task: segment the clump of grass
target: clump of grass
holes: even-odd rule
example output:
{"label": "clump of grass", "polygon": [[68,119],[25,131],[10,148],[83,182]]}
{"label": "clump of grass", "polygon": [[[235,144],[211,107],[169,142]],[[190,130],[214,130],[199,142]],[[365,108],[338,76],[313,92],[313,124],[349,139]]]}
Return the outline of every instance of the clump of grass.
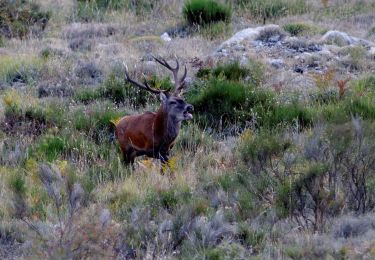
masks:
{"label": "clump of grass", "polygon": [[183,9],[183,14],[187,22],[192,25],[204,25],[221,21],[224,22],[229,22],[231,18],[231,10],[230,6],[225,5],[213,0],[189,0],[185,2]]}
{"label": "clump of grass", "polygon": [[262,63],[252,60],[250,60],[247,66],[240,65],[240,62],[233,62],[221,64],[212,69],[206,68],[201,68],[197,73],[197,77],[204,79],[209,79],[213,77],[222,80],[238,81],[242,81],[246,80],[246,82],[250,83],[252,86],[257,87],[262,83],[264,75],[264,66]]}
{"label": "clump of grass", "polygon": [[283,105],[277,106],[268,113],[261,119],[260,123],[264,126],[269,127],[273,127],[281,125],[291,125],[296,124],[300,127],[304,128],[312,125],[314,117],[314,113],[309,109],[299,104],[292,104],[290,105]]}
{"label": "clump of grass", "polygon": [[225,22],[221,21],[217,22],[208,24],[202,27],[199,32],[203,37],[209,40],[219,39],[223,39],[228,37],[232,32],[232,30],[231,25]]}
{"label": "clump of grass", "polygon": [[108,105],[104,107],[102,106],[95,106],[89,109],[80,109],[74,112],[71,119],[72,123],[72,127],[77,130],[86,132],[91,138],[97,142],[109,141],[111,133],[114,128],[113,120],[114,121],[125,115],[125,113],[112,105]]}
{"label": "clump of grass", "polygon": [[35,151],[35,155],[40,158],[44,158],[48,161],[51,162],[57,160],[67,149],[67,142],[65,139],[58,136],[57,136],[48,135],[41,138],[38,144],[36,144]]}
{"label": "clump of grass", "polygon": [[194,106],[197,111],[201,112],[205,111],[204,115],[208,115],[212,116],[212,121],[207,118],[210,122],[220,120],[224,117],[233,122],[239,115],[238,113],[240,112],[242,107],[246,100],[246,96],[247,90],[245,86],[239,83],[213,80],[207,83],[209,84],[197,95],[189,97],[189,100]]}
{"label": "clump of grass", "polygon": [[100,90],[98,89],[87,88],[84,88],[77,90],[74,95],[74,98],[75,100],[83,103],[86,104],[90,103],[98,99],[102,98],[102,94]]}
{"label": "clump of grass", "polygon": [[251,72],[250,69],[244,67],[239,64],[239,62],[233,62],[235,63],[230,63],[217,66],[212,72],[212,74],[216,77],[225,77],[223,78],[233,81],[235,81],[244,80],[248,75],[249,77]]}
{"label": "clump of grass", "polygon": [[283,28],[286,32],[290,33],[291,36],[298,36],[303,35],[311,31],[312,29],[313,28],[309,25],[304,23],[288,23],[283,26]]}

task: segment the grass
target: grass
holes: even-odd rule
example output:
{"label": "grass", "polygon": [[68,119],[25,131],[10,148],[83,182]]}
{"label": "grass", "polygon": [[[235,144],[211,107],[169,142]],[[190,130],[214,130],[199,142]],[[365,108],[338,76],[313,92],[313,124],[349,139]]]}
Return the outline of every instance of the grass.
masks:
{"label": "grass", "polygon": [[270,0],[260,1],[262,0],[249,1],[251,0],[238,0],[237,4],[246,11],[250,12],[250,13],[254,19],[263,20],[272,20],[282,16],[297,14],[305,13],[309,10],[309,6],[305,1],[295,0],[291,1],[279,0],[274,1]]}
{"label": "grass", "polygon": [[225,5],[213,0],[187,0],[183,8],[183,14],[187,22],[192,25],[196,24],[197,25],[202,25],[214,23],[221,21],[225,22],[229,22],[231,18],[231,10],[230,6]]}
{"label": "grass", "polygon": [[32,84],[37,80],[38,74],[43,64],[43,60],[33,55],[21,55],[16,58],[12,56],[5,55],[0,58],[0,67],[1,65],[0,73],[0,82],[8,84],[17,83],[17,82],[21,83]]}
{"label": "grass", "polygon": [[[332,70],[311,77],[317,88],[273,91],[270,87],[280,75],[252,56],[246,64],[240,53],[233,63],[231,51],[219,62],[209,57],[221,41],[248,24],[267,23],[286,24],[283,28],[289,35],[317,39],[320,32],[315,26],[345,28],[362,36],[369,32],[371,1],[339,3],[304,2],[295,0],[261,1],[216,1],[231,9],[231,17],[199,25],[199,33],[191,35],[185,31],[187,21],[181,12],[186,0],[158,1],[80,1],[71,7],[69,1],[41,1],[41,11],[52,10],[46,30],[41,34],[12,39],[4,38],[0,61],[0,258],[12,256],[20,258],[177,258],[186,259],[371,258],[374,251],[373,212],[375,205],[374,125],[375,113],[375,82],[370,62],[363,47],[336,47],[343,62]],[[128,84],[123,78],[122,60],[128,64],[134,78],[142,82],[143,72],[152,87],[167,89],[174,87],[170,77],[164,77],[166,71],[155,66],[147,53],[157,54],[170,60],[176,55],[188,68],[186,100],[194,105],[193,120],[182,122],[180,131],[170,155],[169,169],[164,175],[160,174],[160,162],[146,157],[137,157],[134,169],[123,164],[120,150],[114,135],[113,122],[125,115],[155,111],[160,104],[158,98]],[[160,44],[160,34],[173,26],[172,42]],[[262,32],[262,39],[265,46],[272,36],[286,33],[281,30]],[[39,95],[41,87],[58,89],[66,94]],[[347,72],[356,74],[340,90],[337,81],[345,81]],[[88,49],[69,48],[76,37]],[[336,21],[334,17],[355,16],[347,20]]]}

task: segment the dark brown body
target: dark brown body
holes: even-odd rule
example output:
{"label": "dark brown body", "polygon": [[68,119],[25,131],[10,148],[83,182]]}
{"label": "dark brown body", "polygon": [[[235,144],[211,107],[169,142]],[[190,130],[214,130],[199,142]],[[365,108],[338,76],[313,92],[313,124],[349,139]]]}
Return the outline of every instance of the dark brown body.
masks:
{"label": "dark brown body", "polygon": [[172,118],[168,117],[168,113],[164,112],[163,105],[158,112],[149,112],[139,115],[126,116],[121,119],[116,126],[116,135],[126,163],[133,163],[136,156],[146,155],[161,160],[162,163],[166,163],[168,160],[170,150],[173,146],[180,129],[180,122]]}
{"label": "dark brown body", "polygon": [[187,72],[185,66],[185,71],[184,75],[180,80],[178,77],[179,64],[176,59],[176,67],[172,68],[164,59],[155,58],[156,61],[173,72],[175,85],[175,93],[171,94],[167,91],[154,89],[149,86],[146,81],[142,84],[131,79],[125,70],[125,73],[127,81],[140,88],[156,94],[160,95],[161,105],[157,112],[149,112],[139,115],[125,116],[117,123],[115,132],[121,148],[125,162],[133,164],[135,157],[144,155],[158,159],[164,164],[168,162],[169,152],[173,146],[180,129],[181,122],[185,120],[189,120],[193,118],[192,114],[193,106],[187,103],[180,96],[185,85],[184,81]]}

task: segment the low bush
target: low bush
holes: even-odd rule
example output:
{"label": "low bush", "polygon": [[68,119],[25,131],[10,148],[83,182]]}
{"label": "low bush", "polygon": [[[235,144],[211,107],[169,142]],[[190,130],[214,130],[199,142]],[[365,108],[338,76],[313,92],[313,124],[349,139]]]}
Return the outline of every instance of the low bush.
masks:
{"label": "low bush", "polygon": [[226,79],[236,81],[242,80],[246,78],[248,76],[250,76],[250,69],[243,67],[238,63],[240,62],[233,62],[235,63],[222,64],[213,69],[212,74],[216,77],[223,77]]}
{"label": "low bush", "polygon": [[209,40],[222,39],[229,37],[232,32],[232,28],[231,25],[226,23],[227,22],[220,21],[219,22],[213,23],[208,24],[202,27],[199,32],[203,37]]}
{"label": "low bush", "polygon": [[[251,122],[257,127],[262,127],[271,128],[296,124],[302,128],[307,127],[312,125],[315,114],[312,110],[297,103],[286,105],[275,103],[275,96],[271,92],[253,87],[239,82],[216,79],[211,79],[202,86],[193,88],[188,94],[187,99],[196,108],[198,121],[204,126],[219,127],[223,130],[232,124],[236,124],[240,127],[245,126],[247,122]],[[222,68],[220,67],[216,70],[216,74],[223,75],[229,71],[236,71],[237,73],[227,75],[233,79],[241,77],[241,73],[246,73],[242,69],[238,70],[238,65],[230,65]]]}
{"label": "low bush", "polygon": [[185,2],[183,9],[183,14],[188,23],[192,25],[204,25],[221,21],[225,22],[229,22],[231,18],[231,7],[217,2],[213,0],[189,0]]}
{"label": "low bush", "polygon": [[311,26],[308,25],[303,23],[288,23],[283,26],[283,29],[287,32],[292,36],[299,36],[304,34],[311,30]]}
{"label": "low bush", "polygon": [[251,85],[251,86],[256,87],[260,86],[263,80],[264,74],[264,65],[258,61],[250,60],[247,65],[242,65],[238,62],[232,62],[220,64],[213,69],[205,68],[201,68],[197,73],[196,77],[203,79],[209,79],[213,77],[220,80],[241,81],[245,81]]}
{"label": "low bush", "polygon": [[207,120],[207,123],[217,123],[220,121],[224,121],[228,123],[237,121],[241,115],[246,101],[247,92],[249,92],[244,85],[239,83],[215,80],[208,82],[206,87],[202,88],[198,94],[189,96],[188,100],[195,108],[198,113]]}
{"label": "low bush", "polygon": [[291,125],[296,124],[300,127],[303,128],[311,126],[313,122],[314,116],[313,112],[309,109],[299,104],[292,104],[290,105],[283,105],[277,106],[273,109],[264,115],[260,122],[262,125],[271,128],[280,125]]}
{"label": "low bush", "polygon": [[92,102],[102,97],[101,91],[99,89],[83,88],[85,89],[80,89],[75,92],[74,96],[74,100],[87,104]]}
{"label": "low bush", "polygon": [[66,153],[67,147],[67,140],[58,136],[47,135],[47,136],[41,138],[38,144],[36,144],[35,151],[34,153],[36,157],[43,158],[50,162],[57,160],[60,156],[62,156],[65,151]]}

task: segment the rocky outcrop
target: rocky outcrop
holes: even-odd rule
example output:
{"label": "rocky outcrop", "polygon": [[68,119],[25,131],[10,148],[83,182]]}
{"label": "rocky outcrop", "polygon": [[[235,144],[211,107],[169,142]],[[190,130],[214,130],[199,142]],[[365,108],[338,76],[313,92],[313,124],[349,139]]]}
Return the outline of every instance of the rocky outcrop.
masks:
{"label": "rocky outcrop", "polygon": [[236,33],[230,38],[222,43],[214,52],[211,56],[215,61],[235,60],[239,61],[241,65],[246,65],[250,59],[255,59],[262,60],[266,65],[269,70],[273,71],[272,79],[265,83],[271,86],[281,82],[285,85],[289,85],[295,88],[303,88],[310,89],[314,87],[314,74],[323,74],[328,71],[334,70],[338,75],[351,74],[352,79],[362,72],[363,68],[359,69],[361,61],[369,72],[375,69],[375,44],[367,40],[358,38],[350,35],[344,32],[336,31],[329,31],[321,37],[314,35],[310,37],[291,37],[277,25],[272,24],[264,26],[244,29]]}
{"label": "rocky outcrop", "polygon": [[372,46],[375,44],[369,41],[352,36],[344,32],[338,31],[332,30],[334,31],[329,31],[325,33],[321,39],[321,43],[322,42],[326,44],[332,44],[340,46],[355,45],[362,45],[367,47]]}

